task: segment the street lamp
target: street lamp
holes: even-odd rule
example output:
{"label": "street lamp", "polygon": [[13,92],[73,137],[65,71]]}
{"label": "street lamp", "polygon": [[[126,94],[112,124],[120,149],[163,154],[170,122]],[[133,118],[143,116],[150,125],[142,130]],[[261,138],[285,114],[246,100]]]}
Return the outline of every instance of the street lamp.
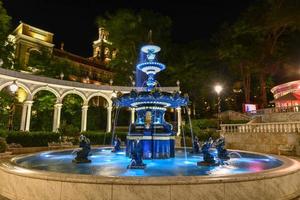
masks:
{"label": "street lamp", "polygon": [[220,126],[221,121],[220,119],[221,105],[221,101],[220,94],[223,89],[223,88],[222,86],[218,84],[218,85],[215,86],[214,89],[217,94],[218,98],[217,100],[218,110],[218,129]]}

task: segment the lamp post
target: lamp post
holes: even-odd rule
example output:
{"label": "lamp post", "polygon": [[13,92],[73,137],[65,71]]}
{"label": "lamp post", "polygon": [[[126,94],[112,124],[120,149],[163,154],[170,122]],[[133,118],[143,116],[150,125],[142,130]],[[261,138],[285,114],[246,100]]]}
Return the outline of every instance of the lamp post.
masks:
{"label": "lamp post", "polygon": [[215,86],[214,89],[217,94],[217,98],[218,114],[218,128],[220,128],[221,121],[220,117],[221,109],[221,101],[220,94],[223,89],[223,88],[222,86],[218,84],[218,85]]}

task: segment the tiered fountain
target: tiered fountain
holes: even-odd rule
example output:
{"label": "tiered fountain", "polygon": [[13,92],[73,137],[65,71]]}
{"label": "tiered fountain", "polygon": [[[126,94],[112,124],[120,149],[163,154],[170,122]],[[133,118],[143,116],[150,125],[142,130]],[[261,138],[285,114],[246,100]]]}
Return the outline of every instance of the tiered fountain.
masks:
{"label": "tiered fountain", "polygon": [[164,116],[167,108],[176,108],[187,105],[188,101],[188,97],[182,97],[179,92],[170,93],[166,92],[161,92],[158,86],[158,84],[155,78],[156,74],[165,69],[165,65],[157,61],[157,54],[160,50],[160,47],[155,45],[150,44],[142,47],[141,49],[141,53],[146,54],[145,59],[137,65],[137,69],[147,74],[148,78],[143,91],[132,90],[129,94],[125,94],[115,99],[114,104],[118,107],[124,107],[135,108],[137,116],[134,124],[131,124],[128,136],[127,135],[126,155],[130,156],[134,148],[135,141],[138,140],[142,143],[142,154],[144,159],[163,159],[170,158],[175,156],[175,133],[171,124],[165,121]]}

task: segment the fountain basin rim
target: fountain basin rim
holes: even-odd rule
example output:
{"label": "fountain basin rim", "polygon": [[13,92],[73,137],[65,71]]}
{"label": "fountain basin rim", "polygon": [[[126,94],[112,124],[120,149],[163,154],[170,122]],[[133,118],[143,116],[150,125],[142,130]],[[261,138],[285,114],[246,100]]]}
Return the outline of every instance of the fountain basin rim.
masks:
{"label": "fountain basin rim", "polygon": [[[59,181],[79,183],[91,183],[104,184],[137,185],[179,185],[200,184],[223,183],[238,182],[258,180],[266,179],[270,179],[276,177],[284,176],[295,173],[300,171],[300,163],[293,159],[286,157],[274,155],[269,155],[284,162],[281,166],[274,168],[255,173],[248,173],[228,175],[216,175],[194,176],[173,176],[155,177],[157,176],[149,177],[117,177],[101,176],[93,175],[75,174],[63,173],[29,169],[17,166],[15,162],[16,159],[29,156],[35,154],[27,154],[14,157],[9,161],[5,161],[0,163],[0,170],[19,176],[37,179],[52,181]],[[239,150],[239,152],[252,153],[259,155],[269,156],[267,154],[259,153]],[[64,151],[66,150],[61,150],[57,151],[49,151],[54,152]]]}

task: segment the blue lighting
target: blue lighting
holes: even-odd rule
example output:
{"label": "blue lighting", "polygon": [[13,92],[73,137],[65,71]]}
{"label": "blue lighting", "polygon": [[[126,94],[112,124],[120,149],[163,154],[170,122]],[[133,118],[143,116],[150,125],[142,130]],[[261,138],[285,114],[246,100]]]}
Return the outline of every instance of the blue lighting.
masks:
{"label": "blue lighting", "polygon": [[126,157],[124,152],[112,153],[110,148],[102,149],[92,149],[91,163],[75,165],[71,162],[75,155],[72,155],[72,151],[68,150],[57,152],[49,152],[26,156],[15,159],[15,161],[19,166],[31,169],[53,171],[51,172],[69,173],[88,174],[111,177],[113,176],[134,177],[157,176],[179,176],[224,175],[228,175],[246,173],[253,173],[278,167],[282,165],[282,162],[274,157],[239,152],[242,156],[242,158],[230,159],[227,164],[222,166],[202,167],[197,166],[197,162],[202,159],[202,154],[195,156],[189,153],[186,160],[183,150],[177,150],[174,158],[164,159],[159,159],[143,160],[147,167],[145,170],[134,170],[126,169],[126,167],[130,161],[130,158]]}
{"label": "blue lighting", "polygon": [[[167,107],[176,108],[188,105],[188,97],[182,97],[179,92],[169,93],[171,92],[161,92],[159,89],[158,84],[155,78],[156,74],[167,68],[165,65],[157,61],[157,57],[156,54],[160,51],[160,47],[155,45],[146,45],[141,48],[140,57],[140,63],[136,65],[136,69],[147,74],[147,79],[145,82],[146,86],[145,91],[140,92],[133,90],[128,94],[124,94],[115,99],[114,100],[114,106],[119,107],[126,107],[135,108],[136,112],[136,118],[135,123],[130,125],[130,129],[127,137],[126,152],[126,156],[131,156],[134,151],[136,142],[137,139],[141,139],[142,151],[143,151],[142,155],[143,159],[152,159],[156,158],[163,159],[175,157],[175,133],[172,125],[165,121],[164,117]],[[136,73],[136,79],[141,79],[140,73]]]}

